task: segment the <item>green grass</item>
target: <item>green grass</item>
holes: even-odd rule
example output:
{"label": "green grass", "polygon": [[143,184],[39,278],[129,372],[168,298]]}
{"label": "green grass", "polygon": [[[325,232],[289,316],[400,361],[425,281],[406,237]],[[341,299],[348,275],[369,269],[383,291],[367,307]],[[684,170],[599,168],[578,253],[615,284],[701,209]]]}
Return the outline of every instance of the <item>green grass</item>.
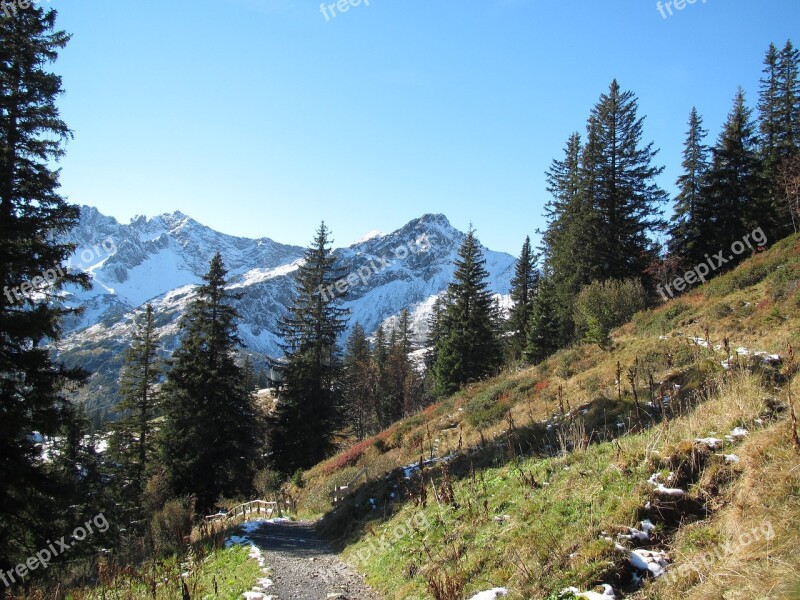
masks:
{"label": "green grass", "polygon": [[[754,433],[743,445],[724,449],[741,455],[741,464],[728,465],[717,451],[686,486],[692,499],[711,508],[711,516],[698,522],[660,524],[659,546],[671,553],[675,567],[698,560],[696,555],[736,538],[738,529],[755,526],[769,513],[781,541],[766,549],[750,547],[746,555],[725,556],[715,567],[668,584],[664,579],[647,583],[636,599],[794,598],[799,560],[793,549],[800,541],[793,523],[800,519],[800,455],[791,451],[787,387],[800,399],[799,385],[786,364],[777,370],[757,368],[743,360],[739,375],[724,374],[720,364],[724,352],[700,347],[689,339],[708,336],[714,345],[743,346],[786,356],[789,344],[800,349],[800,235],[796,235],[745,261],[735,270],[675,300],[636,315],[631,322],[612,332],[613,348],[609,353],[590,345],[568,347],[535,368],[503,373],[499,377],[472,385],[444,401],[378,435],[392,441],[388,453],[366,453],[356,467],[369,466],[372,481],[354,492],[349,502],[324,516],[323,532],[343,548],[345,557],[389,598],[433,598],[432,584],[456,590],[448,598],[464,598],[478,591],[500,585],[509,587],[512,598],[551,598],[568,585],[587,590],[602,582],[618,584],[626,561],[600,533],[614,534],[636,525],[653,493],[646,479],[657,470],[668,475],[676,460],[692,456],[692,439],[745,426]],[[652,372],[654,384],[681,385],[682,406],[669,424],[649,423],[646,430],[556,457],[544,457],[540,451],[546,439],[541,422],[559,410],[560,388],[567,408],[589,410],[560,432],[572,441],[621,421],[632,422],[633,401],[626,370],[639,360],[639,402],[650,400],[647,379]],[[410,500],[388,499],[391,488],[383,475],[426,454],[432,436],[444,450],[461,449],[453,466],[456,508],[437,505],[428,479],[428,505],[423,509]],[[506,448],[509,411],[525,447],[521,464]],[[313,468],[308,473],[309,489],[324,489],[335,476]],[[765,411],[770,397],[780,408],[762,425],[755,424]],[[415,516],[429,524],[409,531],[402,525]],[[623,370],[622,401],[618,401],[616,370],[618,362]],[[378,498],[382,511],[369,510],[369,497]],[[429,472],[439,486],[440,472]]]}
{"label": "green grass", "polygon": [[[367,581],[391,599],[430,599],[429,581],[444,574],[463,584],[459,598],[503,584],[513,591],[512,597],[546,598],[571,585],[586,590],[602,582],[616,582],[615,575],[625,570],[627,562],[608,539],[641,521],[645,504],[655,498],[647,480],[655,471],[668,475],[679,458],[691,460],[692,439],[745,424],[749,428],[764,410],[757,376],[745,375],[719,384],[719,392],[686,416],[612,442],[591,445],[585,450],[547,458],[529,458],[469,473],[453,481],[456,507],[438,505],[429,486],[427,507],[401,502],[389,519],[370,519],[345,549],[344,556],[356,569],[367,574]],[[742,471],[712,454],[696,481],[687,486],[691,496],[705,503],[713,490],[720,497],[732,489]],[[688,527],[676,549],[681,555],[718,546],[722,539],[718,524],[711,520]],[[672,524],[657,523],[657,533],[667,541],[673,538]],[[724,450],[747,456],[745,445],[734,444]],[[782,420],[759,431],[773,436]],[[784,438],[772,440],[780,447],[789,447]],[[763,503],[768,495],[757,499]]]}
{"label": "green grass", "polygon": [[[190,565],[173,557],[155,564],[141,567],[132,572],[120,570],[116,572],[109,571],[100,583],[90,590],[76,590],[67,597],[71,600],[153,600],[153,583],[157,584],[155,600],[172,600],[182,597],[180,575],[188,570],[190,574],[185,578],[192,600],[239,600],[245,591],[250,590],[259,578],[264,577],[255,560],[249,558],[249,547],[233,546],[229,548],[213,550]],[[215,595],[215,582],[218,591]]]}

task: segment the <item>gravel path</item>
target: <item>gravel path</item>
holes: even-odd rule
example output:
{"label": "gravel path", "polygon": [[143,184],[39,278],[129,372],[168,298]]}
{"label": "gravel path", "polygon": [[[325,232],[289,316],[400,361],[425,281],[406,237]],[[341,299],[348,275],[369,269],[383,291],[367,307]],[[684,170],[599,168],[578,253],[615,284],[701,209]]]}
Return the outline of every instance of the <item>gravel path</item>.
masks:
{"label": "gravel path", "polygon": [[313,522],[279,522],[266,524],[246,536],[262,551],[273,585],[265,590],[264,600],[380,600],[380,596],[364,583],[363,577],[341,561],[338,556],[315,532]]}

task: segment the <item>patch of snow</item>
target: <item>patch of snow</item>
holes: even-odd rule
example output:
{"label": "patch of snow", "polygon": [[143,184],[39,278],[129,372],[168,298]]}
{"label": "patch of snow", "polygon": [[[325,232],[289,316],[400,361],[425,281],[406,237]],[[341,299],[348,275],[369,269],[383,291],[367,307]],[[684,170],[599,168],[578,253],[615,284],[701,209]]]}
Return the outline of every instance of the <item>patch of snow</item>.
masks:
{"label": "patch of snow", "polygon": [[247,287],[279,277],[285,276],[294,272],[305,262],[302,258],[293,262],[274,268],[258,268],[250,270],[243,274],[237,283],[227,286],[227,289],[238,289]]}
{"label": "patch of snow", "polygon": [[633,541],[643,542],[650,540],[650,532],[656,528],[650,520],[645,520],[640,522],[641,529],[633,528],[629,528],[629,534],[618,534],[618,538]]}
{"label": "patch of snow", "polygon": [[[403,467],[404,477],[406,480],[411,479],[412,475],[417,472],[420,468],[420,463],[418,462]],[[426,467],[443,461],[447,462],[451,461],[455,456],[451,454],[444,457],[436,457],[432,459],[425,460],[421,463]]]}
{"label": "patch of snow", "polygon": [[571,587],[566,588],[560,592],[560,597],[565,597],[570,594],[580,599],[591,600],[608,600],[611,598],[616,598],[613,588],[608,584],[601,584],[605,592],[601,593],[590,591],[581,591],[577,588]]}
{"label": "patch of snow", "polygon": [[737,427],[730,431],[732,432],[724,437],[730,442],[738,442],[745,438],[749,433],[747,429],[741,427]]}
{"label": "patch of snow", "polygon": [[[686,495],[686,491],[679,488],[668,488],[658,481],[660,474],[655,472],[648,480],[651,485],[655,486],[655,492],[660,495],[676,497],[681,497]],[[674,479],[674,474],[670,473],[668,477],[668,481]]]}
{"label": "patch of snow", "polygon": [[231,536],[225,540],[225,547],[229,548],[235,545],[246,545],[250,543],[249,538],[241,536]]}
{"label": "patch of snow", "polygon": [[469,599],[472,600],[493,600],[499,597],[505,596],[508,592],[507,588],[496,587],[486,591],[480,592]]}
{"label": "patch of snow", "polygon": [[631,551],[617,543],[616,549],[627,554],[629,562],[633,567],[641,571],[649,571],[654,577],[658,577],[664,574],[666,568],[669,564],[666,553],[661,551],[640,549]]}
{"label": "patch of snow", "polygon": [[740,457],[735,454],[724,455],[725,462],[729,464],[735,464],[740,462]]}
{"label": "patch of snow", "polygon": [[686,491],[679,488],[667,488],[662,484],[658,484],[655,490],[656,493],[660,495],[675,497],[682,497],[686,495]]}
{"label": "patch of snow", "polygon": [[382,231],[374,230],[367,233],[363,236],[351,244],[351,246],[366,242],[372,239],[386,236]]}
{"label": "patch of snow", "polygon": [[700,444],[707,446],[711,450],[716,450],[718,446],[722,444],[722,440],[712,437],[708,437],[702,438],[695,439],[695,443]]}

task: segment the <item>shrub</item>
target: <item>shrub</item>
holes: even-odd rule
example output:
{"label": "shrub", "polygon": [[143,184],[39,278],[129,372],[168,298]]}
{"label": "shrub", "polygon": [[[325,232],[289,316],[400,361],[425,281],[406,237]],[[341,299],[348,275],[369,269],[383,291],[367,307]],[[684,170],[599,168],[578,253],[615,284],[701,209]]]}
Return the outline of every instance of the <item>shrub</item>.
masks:
{"label": "shrub", "polygon": [[257,472],[253,481],[253,486],[260,496],[260,497],[265,498],[281,489],[282,477],[278,472],[268,468],[266,468]]}
{"label": "shrub", "polygon": [[584,341],[597,344],[604,348],[610,344],[609,333],[611,329],[626,322],[637,312],[646,307],[646,293],[640,281],[633,279],[621,280],[596,281],[583,288],[576,298],[575,307],[575,320],[578,331],[582,334]]}
{"label": "shrub", "polygon": [[290,479],[292,484],[299,488],[303,488],[305,484],[303,478],[304,473],[302,469],[297,469]]}
{"label": "shrub", "polygon": [[767,293],[770,298],[775,301],[783,300],[800,290],[800,264],[794,264],[790,263],[785,265],[781,265],[768,279]]}
{"label": "shrub", "polygon": [[361,459],[366,450],[374,444],[376,438],[370,438],[360,442],[326,462],[321,469],[324,475],[329,475],[346,467],[353,466]]}
{"label": "shrub", "polygon": [[678,323],[679,319],[684,315],[689,308],[686,304],[680,301],[674,301],[662,307],[648,311],[643,311],[634,316],[633,321],[637,331],[641,333],[650,332],[661,334],[665,334],[674,329]]}
{"label": "shrub", "polygon": [[510,407],[510,399],[517,384],[515,381],[503,381],[499,385],[493,386],[475,395],[466,405],[467,420],[473,427],[480,428],[489,426],[501,420]]}
{"label": "shrub", "polygon": [[192,529],[192,520],[194,512],[194,499],[190,497],[169,500],[165,503],[163,508],[155,514],[151,520],[151,535],[156,554],[162,556],[181,552],[187,548],[187,539]]}
{"label": "shrub", "polygon": [[757,284],[763,280],[771,271],[777,267],[777,264],[772,264],[765,259],[758,257],[741,265],[733,271],[715,278],[707,284],[704,291],[707,297],[717,297],[724,296]]}
{"label": "shrub", "polygon": [[575,348],[571,348],[562,351],[558,356],[557,364],[555,370],[555,375],[563,379],[568,379],[575,374],[574,365],[580,360],[581,356],[580,352]]}

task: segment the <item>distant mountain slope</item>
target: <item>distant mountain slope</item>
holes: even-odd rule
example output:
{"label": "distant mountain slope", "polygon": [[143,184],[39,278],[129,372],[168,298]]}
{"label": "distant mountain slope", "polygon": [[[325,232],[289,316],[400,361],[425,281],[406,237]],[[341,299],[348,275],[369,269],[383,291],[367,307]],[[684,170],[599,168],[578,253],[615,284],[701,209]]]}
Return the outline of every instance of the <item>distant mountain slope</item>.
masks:
{"label": "distant mountain slope", "polygon": [[[70,290],[64,300],[68,305],[85,307],[84,313],[66,324],[66,335],[56,348],[65,362],[92,371],[90,382],[80,393],[90,417],[100,419],[116,401],[116,382],[135,319],[147,301],[154,305],[158,330],[166,354],[177,346],[178,321],[215,252],[220,251],[229,271],[230,287],[243,295],[236,305],[242,317],[238,330],[247,351],[258,357],[281,355],[276,326],[294,297],[293,274],[302,258],[303,248],[278,243],[268,238],[250,239],[230,236],[215,231],[178,212],[152,218],[138,217],[128,224],[121,224],[91,207],[83,207],[79,224],[66,238],[78,246],[70,264],[93,275],[92,291]],[[397,316],[404,307],[412,311],[415,333],[423,335],[433,301],[447,286],[453,274],[453,262],[465,234],[452,227],[445,215],[425,215],[388,234],[370,234],[361,241],[334,252],[351,277],[325,292],[332,295],[346,292],[343,305],[351,310],[350,325],[358,321],[371,333],[382,323]],[[485,255],[493,293],[503,296],[506,303],[515,260],[509,254],[487,250]]]}

